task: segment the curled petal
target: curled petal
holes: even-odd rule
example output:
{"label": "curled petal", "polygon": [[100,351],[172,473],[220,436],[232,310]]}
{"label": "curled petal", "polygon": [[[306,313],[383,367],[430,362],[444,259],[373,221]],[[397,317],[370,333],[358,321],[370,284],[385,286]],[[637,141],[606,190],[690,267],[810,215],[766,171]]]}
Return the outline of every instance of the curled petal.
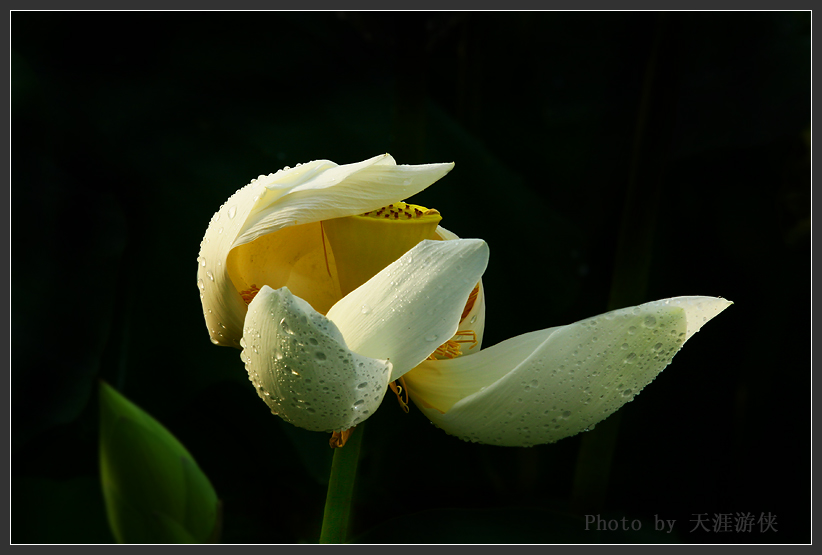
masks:
{"label": "curled petal", "polygon": [[364,284],[350,293],[329,310],[328,316],[339,328],[351,349],[365,356],[390,360],[393,366],[391,380],[397,379],[423,361],[441,344],[453,336],[457,329],[468,298],[486,268],[488,260],[488,248],[486,242],[476,239],[462,239],[450,241],[424,240]]}
{"label": "curled petal", "polygon": [[[481,278],[478,283],[478,288],[476,297],[471,305],[466,307],[468,310],[464,313],[457,330],[457,334],[451,338],[460,341],[464,341],[469,335],[461,334],[461,332],[473,332],[473,338],[476,342],[466,342],[461,345],[461,351],[463,355],[479,353],[484,333],[485,317],[485,294]],[[459,239],[459,236],[439,225],[436,233],[443,240],[447,241]]]}
{"label": "curled petal", "polygon": [[251,381],[257,389],[259,395],[274,413],[297,426],[314,431],[338,431],[350,428],[369,417],[379,406],[387,389],[392,363],[363,356],[350,350],[336,325],[286,288],[274,290],[265,285],[251,303],[245,321],[242,356]]}
{"label": "curled petal", "polygon": [[411,398],[433,423],[448,433],[471,441],[504,446],[523,446],[554,442],[592,427],[632,399],[666,367],[685,341],[711,318],[732,304],[724,299],[705,297],[678,297],[615,311],[569,325],[534,332],[513,338],[471,356],[451,360],[426,362],[404,376]]}

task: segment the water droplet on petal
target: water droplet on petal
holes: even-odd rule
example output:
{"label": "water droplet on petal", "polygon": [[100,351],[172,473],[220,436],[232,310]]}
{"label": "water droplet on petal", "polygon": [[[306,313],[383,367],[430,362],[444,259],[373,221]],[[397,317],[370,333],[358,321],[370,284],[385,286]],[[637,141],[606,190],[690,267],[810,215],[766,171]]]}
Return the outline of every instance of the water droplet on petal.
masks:
{"label": "water droplet on petal", "polygon": [[236,214],[236,210],[237,210],[236,206],[233,206],[229,209],[228,214],[229,218],[233,218]]}

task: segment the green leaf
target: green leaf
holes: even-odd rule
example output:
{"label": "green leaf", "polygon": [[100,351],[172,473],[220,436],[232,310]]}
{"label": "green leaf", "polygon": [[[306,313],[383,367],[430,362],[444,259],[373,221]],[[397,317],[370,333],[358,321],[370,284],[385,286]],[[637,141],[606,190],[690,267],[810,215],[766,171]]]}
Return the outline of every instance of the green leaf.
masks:
{"label": "green leaf", "polygon": [[100,382],[100,462],[102,486],[107,508],[108,520],[115,538],[122,543],[201,543],[209,541],[218,524],[218,499],[210,482],[185,447],[162,425],[107,384]]}

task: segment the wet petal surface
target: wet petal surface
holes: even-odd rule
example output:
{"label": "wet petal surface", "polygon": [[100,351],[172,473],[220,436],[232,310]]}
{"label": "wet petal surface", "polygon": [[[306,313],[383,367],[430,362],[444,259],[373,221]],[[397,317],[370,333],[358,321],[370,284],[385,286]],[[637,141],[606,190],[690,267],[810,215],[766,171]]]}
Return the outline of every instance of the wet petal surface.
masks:
{"label": "wet petal surface", "polygon": [[265,286],[250,304],[244,327],[242,356],[251,381],[255,386],[259,395],[274,413],[295,425],[314,431],[336,431],[348,429],[365,420],[379,407],[387,388],[391,372],[391,362],[363,356],[350,350],[336,325],[286,288],[275,290]]}

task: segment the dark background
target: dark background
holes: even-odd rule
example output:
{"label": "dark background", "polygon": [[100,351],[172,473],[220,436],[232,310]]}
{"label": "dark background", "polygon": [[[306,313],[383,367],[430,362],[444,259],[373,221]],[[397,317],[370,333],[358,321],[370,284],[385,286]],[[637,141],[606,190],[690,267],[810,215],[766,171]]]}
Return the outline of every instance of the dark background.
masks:
{"label": "dark background", "polygon": [[[330,13],[58,13],[11,12],[11,542],[110,542],[98,479],[96,380],[104,378],[169,428],[192,452],[224,501],[224,543],[316,542],[331,457],[326,436],[291,427],[270,414],[249,383],[237,350],[210,345],[195,284],[197,248],[212,214],[229,195],[256,176],[321,157],[347,164],[389,151],[399,163],[457,162],[452,173],[413,200],[442,212],[444,226],[464,237],[481,237],[489,243],[486,346],[527,331],[573,322],[606,311],[617,267],[640,302],[681,295],[723,296],[736,303],[693,338],[668,369],[621,413],[603,517],[642,521],[641,533],[585,531],[582,515],[572,513],[573,477],[582,436],[528,449],[466,444],[432,427],[414,407],[406,416],[390,401],[366,425],[352,530],[362,542],[584,542],[793,543],[810,541],[810,13],[570,13]],[[741,513],[776,515],[775,532],[693,532],[695,514]],[[629,240],[639,261],[616,253],[624,214],[641,240]],[[654,516],[677,520],[672,535],[653,532]]]}

